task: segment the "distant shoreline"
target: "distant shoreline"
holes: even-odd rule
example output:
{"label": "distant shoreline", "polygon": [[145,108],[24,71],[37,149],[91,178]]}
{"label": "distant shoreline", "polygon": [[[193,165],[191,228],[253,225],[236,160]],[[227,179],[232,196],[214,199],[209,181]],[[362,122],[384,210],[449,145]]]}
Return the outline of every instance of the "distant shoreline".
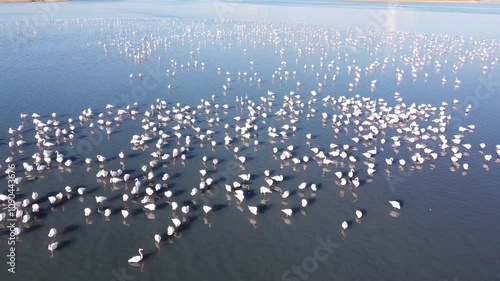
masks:
{"label": "distant shoreline", "polygon": [[38,2],[67,2],[70,0],[0,0],[0,2],[13,3],[21,3]]}

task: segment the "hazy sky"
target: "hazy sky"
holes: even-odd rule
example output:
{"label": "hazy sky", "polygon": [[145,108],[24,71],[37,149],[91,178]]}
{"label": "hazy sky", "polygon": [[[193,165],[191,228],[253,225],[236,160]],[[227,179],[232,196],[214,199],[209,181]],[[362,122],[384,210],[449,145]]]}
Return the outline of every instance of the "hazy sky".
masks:
{"label": "hazy sky", "polygon": [[[5,4],[0,11],[0,21],[11,20],[29,20],[42,12],[44,7],[49,5],[56,8],[57,12],[50,15],[50,19],[71,18],[103,18],[116,17],[117,13],[121,17],[166,17],[170,16],[193,17],[208,17],[255,20],[294,21],[328,24],[340,26],[352,25],[362,28],[371,28],[391,30],[420,31],[430,33],[441,33],[462,34],[466,36],[480,34],[497,37],[500,35],[496,27],[500,25],[500,4],[494,4],[420,4],[409,7],[405,4],[399,3],[347,3],[335,0],[322,0],[322,2],[338,3],[332,6],[311,4],[320,1],[298,0],[241,0],[224,2],[209,0],[155,0],[125,1],[119,4],[115,1],[83,0],[75,0],[71,2],[59,3],[39,3]],[[264,5],[250,4],[250,2],[273,3],[281,3],[282,5]],[[284,2],[293,4],[284,5]]]}

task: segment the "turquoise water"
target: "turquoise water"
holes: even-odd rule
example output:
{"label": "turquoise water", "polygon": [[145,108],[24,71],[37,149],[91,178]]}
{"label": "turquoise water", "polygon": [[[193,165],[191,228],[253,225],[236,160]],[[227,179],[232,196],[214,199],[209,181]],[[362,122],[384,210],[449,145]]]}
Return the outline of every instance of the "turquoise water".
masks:
{"label": "turquoise water", "polygon": [[[30,27],[25,21],[42,8],[37,4],[6,4],[0,13],[2,32],[0,65],[1,73],[0,158],[13,157],[17,176],[23,176],[16,200],[30,199],[33,191],[40,193],[40,221],[32,221],[23,229],[16,246],[16,274],[2,273],[9,280],[453,280],[498,280],[499,248],[496,237],[500,229],[495,217],[498,194],[498,166],[495,146],[500,138],[498,125],[499,71],[490,65],[500,54],[494,23],[498,15],[478,9],[466,13],[463,5],[453,5],[449,12],[440,11],[441,5],[403,6],[390,21],[379,22],[365,4],[311,7],[300,12],[293,2],[287,5],[225,6],[225,12],[213,3],[184,4],[76,2],[58,4],[52,19]],[[389,137],[398,134],[395,128],[387,128],[384,146],[379,135],[372,144],[359,143],[354,151],[351,138],[358,135],[352,123],[335,134],[331,114],[344,114],[336,106],[322,104],[325,96],[386,101],[389,107],[398,105],[393,93],[399,92],[406,106],[428,104],[438,108],[447,101],[446,115],[452,117],[444,135],[450,140],[459,133],[459,126],[476,125],[475,130],[464,132],[462,143],[473,144],[459,162],[471,165],[467,174],[450,164],[451,149],[442,154],[436,142],[429,140],[426,144],[441,156],[412,167],[408,140],[395,150]],[[141,150],[130,146],[131,136],[145,132],[140,126],[145,113],[157,99],[166,100],[166,110],[185,105],[197,110],[195,126],[214,131],[215,148],[206,140],[202,143],[190,127],[179,131],[193,139],[186,160],[160,160],[152,184],[145,178],[140,166],[150,164],[158,136],[150,133],[154,140]],[[30,116],[23,127],[24,148],[9,148],[9,127],[16,129],[22,122],[19,114],[37,112],[45,123],[55,111],[62,127],[68,128],[68,118],[75,118],[75,140],[63,142],[56,149],[73,162],[70,168],[57,166],[54,155],[50,170],[35,174],[33,181],[23,172],[22,162],[33,163],[32,154],[38,151]],[[173,193],[172,201],[191,206],[190,217],[170,244],[165,236],[173,214],[161,191],[154,214],[145,212],[139,199],[128,201],[130,214],[125,223],[119,211],[125,208],[120,196],[131,191],[134,177],[142,180],[141,193],[148,185],[159,183],[164,172],[169,174],[168,187]],[[312,146],[328,152],[330,143],[351,145],[348,152],[359,160],[351,165],[362,184],[356,189],[340,186],[334,173],[340,170],[346,178],[350,162],[321,165],[312,160],[307,165],[278,160],[271,149],[282,151],[293,144],[295,157],[312,156]],[[266,106],[268,117],[256,116],[257,130],[247,145],[236,137],[234,116],[248,117],[248,110],[236,106],[236,96],[260,103],[270,90],[276,95],[272,107]],[[96,155],[106,155],[105,170],[124,169],[133,180],[114,186],[97,181]],[[285,207],[278,192],[267,196],[265,201],[259,191],[266,169],[286,177],[278,186],[292,192]],[[304,104],[295,124],[275,114],[291,90],[297,93]],[[228,201],[224,185],[239,181],[242,173],[252,174],[244,202],[238,205],[233,194]],[[160,127],[171,136],[162,147],[163,154],[186,145],[183,137],[179,144],[171,129],[178,123],[172,121]],[[191,198],[191,188],[199,186],[201,168],[215,181],[208,193]],[[367,175],[362,153],[375,147],[379,148],[373,179]],[[135,119],[128,116],[117,126],[114,120],[117,110],[137,102],[140,113]],[[267,133],[268,126],[280,129],[286,124],[297,126],[296,135],[288,130],[288,139],[271,140]],[[94,131],[77,119],[87,107],[94,109]],[[413,81],[409,59],[429,56]],[[99,211],[94,196],[108,196],[104,206],[112,211],[108,221]],[[50,258],[48,231],[55,226],[59,247]],[[362,67],[359,85],[350,90],[348,84],[354,82],[354,71],[348,72],[348,65]],[[399,200],[403,205],[398,218],[390,216],[389,200]],[[196,109],[202,99],[220,105],[219,112]],[[100,119],[114,122],[109,139],[96,123]],[[145,259],[135,267],[126,261],[137,254],[137,248],[144,248]],[[385,158],[406,159],[408,165],[402,170],[396,163],[386,170]],[[0,193],[7,194],[6,163],[2,160]],[[138,61],[128,56],[133,47],[139,55],[150,43],[151,53]],[[6,260],[8,229],[1,230],[0,251]],[[301,182],[316,183],[320,189],[314,194],[309,188],[302,194],[297,188]],[[63,192],[62,203],[52,208],[46,197]],[[388,65],[367,72],[364,67],[388,57]],[[224,147],[224,123],[229,125],[229,134],[234,140],[229,148]],[[438,114],[438,110],[427,118],[414,120],[425,129]],[[234,156],[235,146],[247,160],[242,166]],[[471,21],[466,29],[454,25],[457,18]],[[324,20],[314,14],[320,10],[337,16]],[[293,207],[294,213],[288,221],[280,210]],[[251,215],[246,206],[260,206],[257,218]],[[354,213],[358,209],[364,212],[361,224],[356,223]],[[344,220],[350,222],[344,238],[339,227]],[[396,70],[405,70],[401,83],[396,83]],[[308,106],[312,89],[317,92],[317,101]],[[80,185],[88,189],[83,197],[74,192]],[[485,167],[484,154],[493,154],[493,159]],[[158,233],[165,239],[157,246],[153,238]],[[66,197],[65,185],[74,188],[70,198]],[[117,155],[120,151],[125,152],[124,168]],[[307,198],[309,205],[301,211],[301,198]],[[86,220],[83,208],[91,208],[92,215]],[[201,206],[214,207],[206,217]],[[273,80],[272,75],[280,66],[284,70]],[[323,111],[330,117],[326,124],[320,118]],[[468,104],[474,105],[469,115],[463,114]],[[88,167],[83,161],[90,156],[94,163]],[[219,123],[209,124],[207,119],[219,117]],[[220,160],[217,169],[213,171],[213,158]],[[375,90],[370,90],[371,80],[378,80]],[[455,77],[463,82],[457,89],[454,85]],[[383,4],[373,4],[379,11],[384,12]],[[106,110],[107,103],[115,106],[111,113]],[[238,77],[237,72],[248,72],[248,77]],[[313,137],[308,144],[305,135],[309,132]],[[232,19],[244,14],[246,21]],[[443,64],[437,71],[434,60]],[[487,72],[481,71],[484,65],[491,66]],[[206,168],[201,157],[208,156]],[[232,82],[227,84],[226,70]],[[333,59],[334,68],[326,67]],[[480,152],[479,143],[487,144]]]}

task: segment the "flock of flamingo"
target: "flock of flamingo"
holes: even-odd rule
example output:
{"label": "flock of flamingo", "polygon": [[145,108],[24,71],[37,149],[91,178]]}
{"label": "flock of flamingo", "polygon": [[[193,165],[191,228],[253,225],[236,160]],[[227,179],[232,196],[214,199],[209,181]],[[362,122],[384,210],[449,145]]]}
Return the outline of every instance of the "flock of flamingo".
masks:
{"label": "flock of flamingo", "polygon": [[[176,239],[194,211],[201,210],[208,222],[214,208],[212,204],[199,204],[197,198],[219,190],[241,211],[250,213],[250,221],[255,228],[263,206],[274,200],[281,203],[284,222],[290,224],[295,213],[306,210],[311,199],[321,192],[318,182],[303,182],[295,187],[287,183],[286,167],[291,167],[294,173],[307,173],[307,165],[322,166],[327,179],[321,188],[338,188],[341,198],[348,189],[356,202],[360,190],[377,176],[395,170],[421,169],[426,165],[432,169],[438,163],[449,163],[452,171],[461,170],[464,176],[470,168],[467,159],[473,149],[483,154],[485,169],[492,160],[500,162],[500,146],[482,143],[477,148],[462,140],[475,131],[475,124],[451,127],[453,117],[459,114],[469,116],[472,107],[454,98],[452,102],[408,104],[399,92],[393,91],[389,99],[382,98],[377,87],[380,83],[401,83],[405,78],[426,83],[437,80],[446,88],[451,78],[451,88],[461,88],[460,72],[463,67],[476,67],[478,72],[487,73],[494,70],[498,61],[498,47],[490,40],[415,33],[371,31],[343,28],[297,24],[244,23],[228,21],[193,20],[176,23],[177,29],[164,24],[158,29],[154,21],[143,23],[147,28],[120,27],[120,33],[96,44],[106,55],[129,59],[138,64],[160,61],[165,69],[164,95],[149,103],[141,101],[121,106],[109,104],[102,108],[82,108],[81,114],[64,119],[57,112],[20,113],[20,123],[8,129],[10,156],[3,161],[7,164],[15,164],[15,170],[8,166],[2,169],[2,176],[15,173],[20,201],[15,202],[16,237],[23,235],[23,229],[34,223],[43,223],[39,218],[40,212],[49,212],[76,196],[85,197],[89,191],[88,187],[62,184],[51,191],[43,183],[53,169],[67,170],[84,168],[101,186],[95,193],[95,203],[86,201],[81,213],[87,224],[91,226],[93,217],[102,216],[107,220],[121,213],[125,227],[134,201],[147,214],[168,211],[157,208],[162,202],[169,205],[171,220],[165,223],[164,233],[151,233],[151,238],[158,248],[162,241]],[[130,145],[116,155],[97,154],[89,157],[65,154],[86,131],[105,133],[110,144],[118,127],[136,130],[130,138]],[[219,92],[199,93],[200,101],[196,104],[184,104],[181,97],[186,94],[174,86],[178,75],[193,75],[202,81],[207,73],[216,73],[223,83],[217,85]],[[189,193],[190,200],[181,200],[168,186],[176,180],[168,173],[171,167],[186,167],[196,162],[204,166],[199,172],[199,185],[182,187]],[[212,62],[202,62],[205,50],[210,48],[223,52],[233,48],[240,51],[248,64],[238,71]],[[267,62],[245,57],[249,49],[272,50],[282,60],[271,73],[259,73],[255,70]],[[214,177],[220,163],[219,148],[232,153],[241,171],[231,179]],[[254,149],[256,157],[279,162],[284,171],[278,172],[263,166],[261,170],[248,170],[244,149]],[[175,48],[176,44],[195,46],[184,61],[159,54],[161,50]],[[119,192],[123,204],[118,214],[106,205],[111,192]],[[132,151],[139,151],[148,159],[142,165],[130,167],[127,162]],[[50,226],[48,250],[52,256],[58,247],[57,228]],[[388,206],[390,216],[399,217],[403,205],[397,200],[390,200]],[[134,85],[140,85],[147,75],[132,73],[125,79]],[[310,133],[307,123],[319,119],[323,126],[320,132]],[[285,91],[260,90],[272,84],[287,84],[291,89]],[[128,259],[129,264],[143,261],[143,247],[139,245],[139,255]],[[361,223],[365,213],[360,207],[352,214],[356,222]],[[343,238],[350,226],[347,219],[339,223]],[[260,193],[260,204],[251,204],[248,197],[254,193]],[[322,134],[331,136],[329,144],[315,141]],[[336,85],[337,78],[343,76],[351,81],[346,85]],[[352,52],[361,52],[367,60],[351,59]],[[241,83],[257,90],[246,93],[239,89]],[[0,202],[6,207],[10,197],[0,193]],[[392,157],[377,157],[381,152],[393,149]],[[304,144],[307,149],[296,149],[291,140]],[[410,158],[399,157],[400,150],[409,150]],[[113,159],[119,159],[121,167],[113,170]],[[382,73],[384,81],[367,78]],[[6,221],[7,213],[2,211],[0,218],[2,224]],[[319,58],[312,63],[303,63],[314,55]],[[440,71],[450,71],[448,76],[438,76]],[[383,51],[393,45],[390,52]]]}

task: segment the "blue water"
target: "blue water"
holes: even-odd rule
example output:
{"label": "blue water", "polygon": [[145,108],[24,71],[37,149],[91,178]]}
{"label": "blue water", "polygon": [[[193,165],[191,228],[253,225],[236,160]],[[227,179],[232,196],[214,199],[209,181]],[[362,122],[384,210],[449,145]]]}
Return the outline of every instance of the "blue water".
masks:
{"label": "blue water", "polygon": [[[258,4],[263,5],[276,5],[291,6],[296,5],[315,6],[313,5],[331,7],[331,6],[352,8],[359,9],[385,9],[389,6],[396,6],[405,9],[416,10],[420,11],[449,12],[472,13],[480,13],[484,14],[487,13],[496,14],[500,13],[499,7],[499,3],[481,3],[480,5],[476,5],[469,3],[424,3],[392,2],[382,2],[384,1],[376,2],[360,2],[354,3],[349,1],[327,0],[322,1],[286,0],[269,1],[267,0],[253,0],[251,1],[222,1],[220,2],[233,3]],[[175,3],[177,1],[171,1]]]}
{"label": "blue water", "polygon": [[[3,4],[0,12],[1,48],[0,65],[0,124],[1,194],[7,194],[4,159],[12,155],[17,177],[23,176],[15,200],[30,199],[33,191],[40,193],[41,221],[32,221],[23,229],[16,246],[16,275],[6,272],[7,229],[0,230],[0,243],[2,280],[118,280],[121,274],[132,280],[500,280],[497,211],[499,165],[495,148],[500,138],[498,110],[500,71],[490,64],[499,56],[496,4],[483,4],[469,10],[466,4],[450,4],[444,12],[441,4],[404,4],[387,20],[379,20],[388,3],[316,5],[294,2],[278,5],[218,6],[212,2],[197,3],[75,1],[57,4],[50,21],[30,22],[42,4]],[[154,184],[160,182],[162,174],[169,173],[168,187],[174,194],[172,201],[191,206],[191,217],[177,237],[156,246],[153,237],[156,232],[164,236],[173,214],[161,191],[154,214],[146,214],[139,200],[129,200],[130,215],[123,225],[121,195],[130,192],[133,182],[117,184],[116,189],[95,179],[100,164],[85,165],[84,158],[106,155],[105,170],[122,168],[118,153],[123,150],[126,173],[142,181],[141,192],[149,185],[140,166],[149,164],[158,136],[143,150],[130,147],[131,135],[144,133],[140,121],[157,99],[165,100],[167,109],[187,105],[195,110],[201,99],[229,107],[228,112],[197,110],[196,124],[202,131],[213,130],[217,145],[213,150],[209,141],[201,142],[191,128],[179,130],[193,139],[186,161],[162,160],[155,170]],[[401,139],[401,148],[392,147],[390,137],[399,134],[392,127],[370,145],[360,142],[354,151],[351,138],[358,135],[352,123],[335,134],[331,119],[324,125],[320,113],[343,114],[337,107],[321,103],[324,96],[385,100],[390,107],[398,105],[393,93],[399,92],[406,106],[428,104],[439,108],[444,101],[451,120],[444,135],[450,142],[461,126],[476,125],[475,131],[465,131],[462,143],[472,144],[459,163],[469,163],[468,173],[452,165],[450,148],[442,156],[438,141],[427,140],[427,145],[440,155],[420,166],[411,164],[410,143]],[[70,168],[58,167],[54,158],[50,170],[39,173],[30,181],[21,164],[34,162],[30,156],[39,151],[29,116],[22,130],[25,146],[9,148],[9,129],[21,125],[20,113],[38,113],[45,123],[54,111],[65,129],[69,118],[77,119],[84,109],[93,108],[95,124],[100,119],[114,122],[116,110],[138,102],[138,118],[126,117],[107,139],[105,131],[76,121],[75,140],[63,142],[56,149],[74,162]],[[288,145],[294,145],[294,157],[313,156],[312,146],[329,153],[329,143],[350,144],[349,154],[359,159],[352,167],[362,183],[357,190],[338,184],[334,172],[349,172],[349,163],[321,165],[312,160],[307,165],[278,160],[271,149],[285,150]],[[252,136],[248,146],[236,137],[234,116],[248,117],[248,110],[236,107],[236,96],[260,103],[270,90],[277,96],[266,118],[257,116],[258,134]],[[288,130],[288,139],[271,141],[266,128],[292,125],[290,118],[278,119],[275,114],[291,90],[298,94],[305,107],[298,117],[296,135]],[[266,169],[286,177],[278,186],[292,192],[286,207],[278,193],[273,193],[265,203],[259,191]],[[238,181],[241,173],[251,173],[246,200],[238,206],[233,195],[228,199],[223,185]],[[200,184],[199,170],[204,168],[215,181],[210,192],[197,196],[193,205],[190,190]],[[361,153],[378,146],[374,178],[368,177]],[[138,61],[126,55],[126,43],[142,52],[150,42],[152,55]],[[429,55],[414,81],[411,77],[412,66],[406,60]],[[104,207],[113,211],[108,222],[99,211],[94,196],[108,196]],[[55,226],[59,247],[50,258],[48,231]],[[172,135],[162,149],[163,154],[186,145]],[[348,65],[362,67],[359,85],[350,91],[348,84],[354,82],[354,73],[347,71]],[[301,182],[316,183],[320,189],[314,195],[308,188],[301,197],[297,188]],[[126,263],[142,247],[147,257],[136,267]],[[390,216],[389,200],[399,200],[403,205],[398,218]],[[62,203],[52,209],[46,198],[61,192],[65,195]],[[224,124],[230,125],[229,134],[235,139],[230,148],[223,147]],[[403,169],[396,164],[386,170],[385,158],[405,159],[408,164]],[[438,110],[428,118],[414,120],[425,129],[438,117]],[[364,67],[388,57],[387,66],[367,72]],[[248,159],[242,167],[233,154],[235,146]],[[288,64],[281,73],[283,81],[271,76],[285,60]],[[295,212],[286,224],[281,208],[294,208]],[[247,210],[247,205],[260,206],[256,219]],[[355,223],[354,211],[363,210],[362,224]],[[352,222],[343,237],[339,227],[343,221]],[[170,136],[176,121],[161,127]],[[317,101],[308,106],[312,89],[318,93]],[[321,250],[321,258],[315,252],[330,240],[332,247]],[[83,185],[88,191],[81,197],[74,190]],[[401,83],[396,83],[397,70],[405,70]],[[302,197],[310,203],[301,213],[300,206]],[[206,218],[202,205],[215,208]],[[92,208],[92,215],[86,220],[83,208]],[[73,187],[71,198],[67,198],[64,186]],[[260,84],[248,79],[255,74],[263,80]],[[492,153],[493,159],[486,165],[483,155]],[[220,160],[216,171],[211,169],[214,157]],[[463,114],[468,103],[474,106],[469,115]],[[208,124],[207,119],[219,117],[219,124]],[[110,114],[105,108],[108,103],[116,107]],[[375,90],[370,89],[371,80],[378,80]],[[458,88],[454,87],[455,77],[463,82]],[[237,72],[249,72],[247,78],[237,76]],[[308,144],[304,135],[308,133],[314,135]],[[226,83],[226,71],[230,72],[231,84]],[[490,65],[490,71],[482,72],[482,65]],[[468,26],[457,25],[458,20],[469,22]],[[483,152],[479,148],[479,143],[487,144]],[[437,71],[434,60],[443,64]],[[317,112],[307,119],[312,107]],[[334,69],[326,68],[333,59]],[[202,155],[209,159],[204,167]],[[356,48],[346,45],[347,38]],[[442,85],[443,75],[449,81]],[[287,80],[284,70],[291,72]],[[223,84],[229,87],[224,95]]]}

